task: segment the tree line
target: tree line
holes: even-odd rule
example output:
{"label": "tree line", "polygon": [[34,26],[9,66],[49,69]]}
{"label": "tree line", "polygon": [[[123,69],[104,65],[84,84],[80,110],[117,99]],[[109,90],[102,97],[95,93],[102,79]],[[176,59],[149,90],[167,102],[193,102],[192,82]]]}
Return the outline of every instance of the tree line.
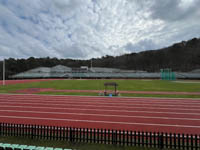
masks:
{"label": "tree line", "polygon": [[[200,69],[200,38],[193,38],[193,39],[172,45],[172,46],[156,50],[143,51],[138,53],[125,54],[120,56],[115,56],[117,57],[107,55],[100,58],[93,58],[89,60],[80,60],[68,59],[48,58],[50,57],[42,58],[37,58],[31,57],[27,59],[18,59],[12,58],[6,59],[6,78],[8,79],[9,76],[32,69],[38,67],[51,67],[57,65],[64,65],[69,67],[76,68],[82,66],[86,66],[90,67],[92,60],[93,67],[99,67],[116,68],[130,70],[142,70],[150,72],[157,72],[161,70],[159,69],[166,68],[170,68],[174,71],[181,71],[185,72],[190,71],[194,69]],[[0,61],[0,79],[2,79],[3,61]]]}

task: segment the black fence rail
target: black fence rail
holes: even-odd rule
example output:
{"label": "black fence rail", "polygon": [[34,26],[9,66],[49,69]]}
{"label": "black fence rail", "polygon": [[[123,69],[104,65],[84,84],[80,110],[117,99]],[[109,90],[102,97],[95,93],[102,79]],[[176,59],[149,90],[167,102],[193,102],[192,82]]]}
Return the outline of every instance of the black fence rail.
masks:
{"label": "black fence rail", "polygon": [[34,139],[57,140],[73,142],[97,143],[125,146],[151,147],[163,149],[164,148],[190,150],[200,150],[200,135],[178,134],[167,133],[147,132],[142,132],[118,130],[100,129],[78,128],[66,127],[48,126],[34,125],[18,124],[0,123],[0,136],[13,136],[28,137]]}

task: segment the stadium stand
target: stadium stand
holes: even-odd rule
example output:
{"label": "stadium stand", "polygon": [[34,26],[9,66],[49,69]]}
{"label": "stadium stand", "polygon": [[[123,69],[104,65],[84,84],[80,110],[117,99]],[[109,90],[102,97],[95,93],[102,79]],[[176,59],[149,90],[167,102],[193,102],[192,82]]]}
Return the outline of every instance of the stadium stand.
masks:
{"label": "stadium stand", "polygon": [[60,148],[46,147],[38,146],[26,145],[12,144],[4,143],[0,143],[0,150],[9,150],[7,149],[12,150],[73,150],[71,149],[64,149]]}
{"label": "stadium stand", "polygon": [[[114,68],[110,68],[94,67],[88,69],[84,67],[80,68],[72,68],[61,65],[58,65],[51,68],[45,67],[41,67],[30,70],[9,77],[12,79],[23,79],[42,78],[89,78],[93,79],[102,78],[123,78],[127,79],[130,78],[130,79],[134,78],[143,79],[141,78],[159,79],[161,76],[160,72],[149,72],[138,70],[122,70]],[[200,69],[197,69],[190,72],[175,72],[177,80],[178,79],[200,79]]]}
{"label": "stadium stand", "polygon": [[72,69],[68,67],[62,65],[58,65],[56,66],[55,66],[51,68],[51,72],[60,73],[72,72]]}

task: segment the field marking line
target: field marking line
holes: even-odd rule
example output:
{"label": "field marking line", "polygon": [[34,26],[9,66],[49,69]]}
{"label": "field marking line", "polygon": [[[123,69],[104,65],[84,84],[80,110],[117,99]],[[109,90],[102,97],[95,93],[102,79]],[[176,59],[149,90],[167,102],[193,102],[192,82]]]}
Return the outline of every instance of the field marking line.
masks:
{"label": "field marking line", "polygon": [[187,120],[196,121],[200,121],[200,117],[199,119],[195,118],[181,118],[167,117],[163,117],[147,116],[138,116],[122,115],[117,115],[101,114],[81,113],[74,113],[58,112],[52,112],[36,111],[27,111],[11,110],[0,110],[0,111],[7,112],[25,113],[29,113],[44,114],[48,114],[63,115],[73,115],[88,116],[92,116],[107,117],[116,117],[131,118],[135,118],[156,119],[171,120],[185,120],[189,121]]}
{"label": "field marking line", "polygon": [[[50,106],[51,105],[58,105],[58,106],[60,105],[64,106],[62,105],[67,105],[69,104],[74,105],[72,104],[79,106],[76,104],[83,104],[83,105],[83,106],[87,106],[88,105],[84,105],[85,104],[98,105],[112,105],[114,107],[115,107],[122,106],[120,107],[129,106],[146,106],[146,105],[150,107],[173,107],[190,108],[200,108],[200,104],[199,106],[197,105],[191,105],[191,106],[186,104],[184,105],[166,105],[166,104],[164,105],[156,103],[146,103],[142,104],[134,103],[130,104],[122,103],[103,103],[97,102],[93,103],[87,102],[73,102],[71,101],[67,102],[59,103],[56,101],[46,101],[46,102],[42,101],[43,102],[39,101],[28,101],[28,102],[25,100],[19,101],[8,100],[4,101],[0,101],[0,103],[6,104],[4,103],[11,104],[9,103],[14,104],[34,104],[34,105],[38,104],[42,104],[46,105],[47,102]],[[54,103],[52,102],[56,102],[57,103],[56,104]],[[110,107],[110,106],[106,106],[106,107]],[[12,102],[14,103],[11,103]],[[154,105],[151,105],[152,104]]]}
{"label": "field marking line", "polygon": [[172,98],[156,97],[114,97],[98,96],[93,96],[77,95],[56,95],[40,94],[18,94],[14,93],[16,94],[10,93],[0,93],[2,95],[16,95],[31,96],[45,96],[60,97],[68,97],[66,96],[75,97],[85,97],[96,98],[94,97],[101,98],[110,98],[111,100],[111,98],[115,99],[113,98],[120,99],[118,98],[129,99],[133,98],[142,99],[158,99],[163,100],[161,99],[176,100],[183,100],[181,99],[185,100],[183,99],[187,100],[188,99],[200,101],[200,98]]}
{"label": "field marking line", "polygon": [[32,109],[30,108],[35,109],[49,109],[53,110],[51,109],[59,110],[57,109],[62,110],[76,110],[81,111],[79,110],[86,111],[94,111],[109,112],[114,112],[129,113],[141,113],[139,112],[145,113],[166,114],[175,114],[179,115],[177,114],[182,115],[198,115],[199,117],[200,113],[190,113],[186,112],[188,113],[176,112],[171,112],[173,111],[168,112],[152,111],[139,111],[123,110],[112,110],[98,109],[92,108],[94,109],[89,108],[91,109],[87,108],[89,109],[77,108],[68,108],[52,107],[40,107],[36,106],[38,107],[30,106],[26,107],[22,106],[16,106],[4,105],[0,105],[0,108],[4,107],[3,108],[7,107],[12,108],[28,108]]}
{"label": "field marking line", "polygon": [[114,124],[131,125],[138,125],[149,126],[153,126],[170,127],[187,128],[191,128],[200,129],[200,126],[184,125],[175,125],[165,124],[161,124],[145,123],[137,123],[125,122],[121,122],[107,121],[103,121],[87,120],[71,119],[64,119],[52,118],[48,118],[32,117],[27,117],[11,116],[0,116],[0,118],[4,118],[21,119],[38,120],[56,121],[60,121],[75,122],[79,122],[84,123],[82,122],[93,123],[97,123],[110,124]]}
{"label": "field marking line", "polygon": [[[165,101],[160,99],[159,100],[157,99],[145,99],[145,98],[141,100],[141,99],[132,98],[128,100],[126,99],[120,98],[122,99],[115,99],[115,102],[122,102],[120,101],[126,102],[130,102],[132,103],[137,101],[144,102],[159,102],[163,103],[167,102],[165,103],[176,102],[183,102],[188,103],[193,101],[193,103],[195,102],[196,104],[197,101],[196,100],[194,101],[190,99],[186,99],[179,101],[181,100],[171,100],[165,99]],[[68,96],[62,97],[52,97],[46,96],[41,98],[41,96],[39,96],[33,97],[29,95],[28,99],[37,99],[45,101],[50,98],[59,99],[67,101],[72,100],[73,100],[77,101],[77,99],[74,99],[78,97],[66,97]],[[113,99],[110,99],[106,97],[107,98],[100,98],[94,97],[96,98],[91,99],[87,97],[80,97],[82,98],[78,100],[79,101],[102,101],[113,102]],[[20,99],[24,100],[22,99],[27,99],[27,96],[19,97],[13,96],[12,94],[12,97],[8,97],[8,94],[5,98],[7,99],[15,97],[15,99]],[[4,99],[2,96],[1,99]],[[200,103],[197,103],[197,105],[198,104]]]}
{"label": "field marking line", "polygon": [[[124,107],[123,108],[127,109],[135,109],[133,108],[140,109],[155,109],[160,110],[158,109],[163,110],[187,110],[200,111],[200,109],[188,108],[181,109],[179,108],[170,108],[166,107],[160,108],[159,105],[155,106],[151,106],[147,105],[150,107],[133,107],[135,106],[129,107]],[[122,108],[122,107],[120,106],[106,106],[102,105],[104,106],[90,105],[85,105],[71,104],[67,105],[59,104],[45,104],[37,103],[38,105],[51,106],[65,106],[70,107],[68,106],[75,107],[92,107],[96,108],[100,107],[109,108]],[[0,102],[0,103],[7,104],[12,104],[11,106],[15,104],[20,105],[35,105],[37,104],[27,103],[19,103],[21,104],[17,103],[4,102]]]}
{"label": "field marking line", "polygon": [[[159,101],[154,101],[150,102],[146,101],[148,102],[141,101],[137,100],[139,101],[129,101],[131,102],[127,104],[127,102],[122,102],[118,101],[120,102],[113,101],[107,102],[106,100],[102,100],[98,101],[98,100],[93,101],[81,100],[82,101],[76,100],[74,101],[70,99],[71,100],[48,100],[50,99],[43,100],[45,99],[40,100],[40,98],[36,98],[32,99],[23,98],[19,99],[20,98],[13,100],[7,99],[5,100],[4,98],[0,98],[0,103],[7,102],[29,102],[34,103],[41,102],[39,103],[49,102],[53,103],[54,102],[59,103],[57,102],[62,103],[66,103],[64,104],[71,103],[80,103],[84,104],[84,103],[88,104],[88,103],[92,104],[90,103],[97,104],[104,104],[108,105],[110,104],[114,104],[118,105],[125,104],[130,106],[131,105],[142,105],[155,104],[159,104],[161,107],[163,103],[164,106],[183,106],[187,105],[185,106],[192,105],[190,106],[191,108],[193,104],[194,105],[196,105],[192,107],[199,107],[200,107],[200,104],[200,103],[192,103],[188,101],[189,102],[181,103],[173,103],[173,105],[166,105],[171,103],[169,102],[162,102],[162,103]],[[198,104],[199,106],[197,106]]]}
{"label": "field marking line", "polygon": [[[36,101],[35,99],[31,100],[24,100],[26,99],[18,100],[20,99],[16,100],[5,100],[4,98],[2,102],[0,97],[0,103],[11,102],[16,102],[14,103],[20,102],[24,102],[33,104],[33,103],[37,104],[39,101],[41,104],[50,102],[52,103],[54,102],[59,103],[57,102],[64,104],[74,103],[74,104],[78,103],[83,104],[107,104],[105,105],[113,104],[120,105],[124,104],[124,106],[129,105],[127,106],[134,105],[144,105],[153,104],[157,106],[162,106],[163,103],[163,106],[185,106],[192,105],[188,107],[200,107],[200,103],[176,103],[172,105],[166,105],[170,103],[164,103],[148,102],[142,102],[138,101],[138,103],[133,102],[130,104],[129,102],[128,104],[124,102],[125,103],[120,102],[122,103],[115,102],[111,103],[104,103],[103,101],[103,103],[99,101],[96,102],[92,101],[73,101],[69,100],[65,101],[61,101],[53,100],[54,101],[48,100],[44,100],[42,101],[38,99]],[[199,106],[196,105],[199,104]],[[191,106],[193,105],[195,105],[195,106]],[[160,105],[157,105],[158,104]],[[182,105],[179,105],[180,104]]]}

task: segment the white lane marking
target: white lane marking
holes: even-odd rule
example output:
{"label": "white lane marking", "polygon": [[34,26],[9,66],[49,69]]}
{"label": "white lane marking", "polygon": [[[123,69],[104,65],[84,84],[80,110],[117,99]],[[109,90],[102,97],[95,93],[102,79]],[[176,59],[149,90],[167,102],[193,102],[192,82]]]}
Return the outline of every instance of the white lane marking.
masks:
{"label": "white lane marking", "polygon": [[[130,106],[135,105],[133,106],[138,105],[148,105],[149,107],[149,104],[153,104],[152,106],[156,105],[157,106],[161,106],[174,107],[178,106],[187,107],[185,106],[189,107],[193,107],[200,108],[200,104],[200,103],[177,103],[176,105],[176,103],[172,105],[169,105],[169,103],[164,103],[148,102],[142,102],[138,101],[138,103],[132,103],[134,102],[129,103],[125,103],[113,102],[113,101],[110,103],[107,102],[107,103],[99,101],[84,101],[86,102],[80,101],[76,101],[68,100],[64,101],[52,100],[53,101],[47,100],[42,100],[42,101],[38,99],[39,100],[34,99],[32,100],[28,99],[30,100],[25,99],[24,101],[24,99],[20,100],[5,100],[5,98],[2,102],[1,100],[0,103],[11,102],[19,103],[20,102],[24,102],[34,104],[38,104],[39,101],[40,104],[51,103],[56,103],[54,102],[59,103],[57,102],[64,104],[71,104],[69,103],[76,104],[76,103],[83,104],[93,104],[110,105],[117,105]],[[197,106],[198,104],[199,106]]]}
{"label": "white lane marking", "polygon": [[[130,107],[126,106],[126,107],[123,106],[124,109],[136,109],[134,108],[139,109],[155,109],[160,110],[158,109],[163,110],[191,110],[200,111],[199,109],[189,108],[182,108],[184,109],[178,108],[171,108],[165,107],[167,108],[161,108],[161,105],[160,108],[158,104],[158,106],[149,106],[149,105],[146,107],[133,107],[135,106]],[[104,106],[92,105],[85,105],[71,104],[67,105],[59,104],[48,104],[50,103],[45,104],[37,103],[38,105],[42,105],[46,106],[44,105],[53,106],[60,106],[64,107],[62,106],[70,107],[68,106],[73,107],[94,107],[99,108],[97,107],[103,108],[101,107],[108,108],[122,108],[122,106],[106,106],[102,105]],[[27,103],[19,103],[21,104],[17,103],[4,102],[0,102],[1,103],[6,104],[10,104],[15,105],[13,104],[21,105],[25,104],[26,105],[35,105],[37,104]],[[26,107],[25,105],[24,107]]]}
{"label": "white lane marking", "polygon": [[92,108],[94,109],[88,108],[87,109],[81,108],[68,108],[52,107],[40,107],[36,106],[38,107],[28,106],[29,107],[25,106],[27,107],[21,106],[16,106],[4,105],[0,105],[0,109],[1,107],[3,108],[7,107],[12,108],[24,108],[28,109],[26,108],[35,109],[49,109],[53,110],[51,109],[60,110],[74,110],[81,111],[79,110],[86,111],[94,111],[109,112],[119,112],[124,113],[122,112],[126,113],[124,112],[131,113],[153,113],[158,114],[156,113],[161,114],[170,114],[185,115],[195,115],[199,116],[200,114],[200,113],[190,113],[186,112],[188,113],[176,112],[170,112],[172,111],[168,112],[152,111],[142,111],[144,110],[139,111],[125,110],[112,110],[98,109]]}
{"label": "white lane marking", "polygon": [[[45,97],[63,97],[67,98],[71,97],[76,98],[76,97],[87,98],[99,98],[112,99],[105,96],[87,96],[83,95],[85,96],[75,95],[56,95],[40,94],[22,94],[18,93],[20,94],[13,93],[15,94],[11,93],[0,93],[0,95],[13,96],[29,96],[42,97],[40,96]],[[114,99],[124,99],[128,100],[131,99],[129,100],[140,99],[147,99],[145,100],[152,99],[156,99],[161,100],[165,99],[166,101],[166,99],[170,101],[171,100],[191,100],[200,101],[200,98],[173,98],[157,97],[111,97]]]}
{"label": "white lane marking", "polygon": [[150,100],[157,100],[162,101],[166,100],[167,102],[171,101],[169,102],[178,101],[176,102],[182,101],[186,101],[184,100],[188,101],[189,100],[200,101],[200,98],[173,98],[151,97],[114,97],[110,98],[102,96],[84,96],[68,95],[45,95],[39,94],[41,95],[35,94],[15,94],[1,93],[0,95],[9,96],[23,96],[27,98],[28,96],[32,98],[40,98],[41,100],[41,97],[46,98],[50,98],[48,97],[55,98],[65,98],[69,99],[69,98],[73,99],[79,97],[79,99],[86,99],[90,98],[92,100],[98,100],[96,99],[102,100],[100,99],[109,100],[124,100],[122,101],[130,100],[132,101],[137,100],[141,100],[142,98],[143,102],[145,100],[149,101]]}
{"label": "white lane marking", "polygon": [[11,116],[0,116],[0,118],[4,118],[21,119],[38,120],[56,121],[62,121],[75,122],[79,122],[96,123],[113,124],[131,125],[138,125],[151,126],[155,126],[170,127],[187,128],[193,128],[200,129],[200,126],[184,125],[177,125],[165,124],[161,124],[145,123],[137,123],[127,122],[123,122],[107,121],[101,121],[91,120],[87,120],[71,119],[64,119],[52,118],[48,118],[32,117],[27,117]]}
{"label": "white lane marking", "polygon": [[52,112],[36,111],[27,111],[11,110],[0,110],[0,111],[5,112],[12,112],[27,113],[45,114],[49,114],[64,115],[74,115],[89,116],[93,116],[108,117],[116,117],[131,118],[139,118],[152,119],[156,119],[171,120],[185,120],[189,121],[187,120],[196,121],[200,121],[200,119],[196,118],[181,118],[167,117],[163,117],[147,116],[139,116],[123,115],[117,115],[101,114],[81,113],[75,113],[59,112]]}
{"label": "white lane marking", "polygon": [[[173,100],[166,98],[142,98],[143,99],[141,100],[141,98],[136,98],[134,97],[132,98],[128,97],[130,98],[118,97],[110,97],[112,98],[104,97],[93,97],[89,98],[84,96],[74,96],[76,97],[68,96],[64,96],[60,97],[48,95],[44,96],[40,95],[24,95],[23,97],[19,96],[15,96],[11,95],[13,96],[6,95],[5,99],[6,98],[14,98],[12,97],[19,99],[27,99],[27,98],[32,99],[36,99],[43,100],[51,98],[49,99],[51,99],[55,98],[53,99],[70,100],[77,100],[77,97],[79,97],[79,100],[83,101],[86,100],[90,100],[94,101],[92,100],[109,101],[114,101],[112,100],[119,101],[125,101],[130,102],[128,101],[132,102],[135,101],[150,101],[165,102],[166,99],[166,102],[186,102],[184,101],[193,102],[200,102],[199,100],[194,99],[194,100],[189,98],[181,99],[173,99]],[[42,99],[41,98],[42,96]]]}

